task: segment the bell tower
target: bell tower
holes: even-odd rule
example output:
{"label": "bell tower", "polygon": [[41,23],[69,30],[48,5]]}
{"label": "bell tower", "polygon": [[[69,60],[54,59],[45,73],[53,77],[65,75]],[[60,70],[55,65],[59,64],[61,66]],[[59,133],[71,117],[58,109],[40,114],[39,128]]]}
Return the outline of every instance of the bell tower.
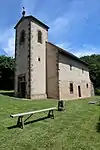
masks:
{"label": "bell tower", "polygon": [[46,98],[46,43],[48,40],[48,31],[49,27],[34,17],[32,16],[25,16],[25,9],[23,8],[22,16],[20,20],[18,22],[15,27],[16,32],[15,47],[15,95],[16,97],[29,98],[39,99],[40,98]]}

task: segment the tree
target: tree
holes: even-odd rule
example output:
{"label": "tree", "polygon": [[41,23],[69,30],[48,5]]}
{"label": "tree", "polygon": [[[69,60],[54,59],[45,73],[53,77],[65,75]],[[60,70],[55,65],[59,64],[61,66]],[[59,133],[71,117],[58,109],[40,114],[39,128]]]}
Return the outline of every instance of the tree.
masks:
{"label": "tree", "polygon": [[90,77],[92,82],[93,82],[95,90],[96,89],[100,89],[100,55],[97,55],[93,54],[95,55],[81,57],[80,59],[88,63],[89,67]]}
{"label": "tree", "polygon": [[0,90],[13,90],[14,88],[14,69],[15,59],[11,57],[4,56],[0,56]]}

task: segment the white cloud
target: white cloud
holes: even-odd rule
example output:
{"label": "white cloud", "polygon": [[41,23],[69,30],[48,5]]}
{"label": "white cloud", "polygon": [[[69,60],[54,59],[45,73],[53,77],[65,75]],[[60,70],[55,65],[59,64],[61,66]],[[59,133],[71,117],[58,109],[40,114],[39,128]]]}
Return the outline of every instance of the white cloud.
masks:
{"label": "white cloud", "polygon": [[[62,13],[64,14],[59,15],[59,17],[54,20],[53,20],[49,23],[50,29],[50,34],[51,38],[63,38],[63,36],[66,36],[67,39],[69,34],[70,37],[70,35],[76,38],[77,35],[82,33],[84,29],[88,24],[87,23],[89,18],[90,18],[95,15],[96,17],[96,14],[99,14],[100,8],[99,1],[97,0],[96,1],[94,0],[90,1],[92,0],[73,0],[69,2],[68,9],[65,9],[67,10]],[[91,8],[90,6],[91,4]]]}
{"label": "white cloud", "polygon": [[78,31],[80,27],[81,28],[80,24],[81,24],[85,21],[88,16],[87,17],[87,12],[85,11],[83,11],[83,9],[85,6],[84,7],[84,3],[83,1],[76,0],[72,1],[71,0],[69,7],[69,9],[64,12],[63,15],[60,16],[51,22],[50,25],[51,26],[50,33],[51,34],[54,36],[63,35],[64,32],[66,35],[66,37],[68,32],[72,32],[73,29],[77,30],[76,29],[77,27]]}
{"label": "white cloud", "polygon": [[[13,27],[10,27],[4,31],[0,31],[0,46],[8,55],[9,56],[14,56],[15,52],[15,33]],[[26,15],[32,14],[33,13],[36,6],[36,0],[21,0],[21,8],[24,7],[25,7],[26,13]],[[22,11],[21,12],[22,14]]]}
{"label": "white cloud", "polygon": [[78,52],[73,53],[75,56],[80,57],[89,55],[89,56],[95,53],[88,51],[88,50],[84,52],[83,50]]}
{"label": "white cloud", "polygon": [[92,45],[88,45],[84,44],[82,47],[82,48],[75,50],[74,49],[74,54],[79,57],[89,55],[95,54],[99,54],[100,50],[100,47],[96,47]]}
{"label": "white cloud", "polygon": [[66,43],[61,43],[55,44],[59,47],[65,49],[70,49],[68,48],[72,45],[71,44],[70,42],[64,42]]}
{"label": "white cloud", "polygon": [[87,45],[85,44],[81,46],[83,47],[79,48],[74,48],[71,44],[70,42],[67,42],[63,43],[55,44],[58,46],[61,48],[62,48],[67,51],[71,53],[72,53],[78,57],[86,56],[89,55],[89,56],[93,54],[99,54],[100,52],[100,47],[96,47],[92,45]]}
{"label": "white cloud", "polygon": [[[15,52],[15,33],[13,27],[11,27],[9,28],[4,31],[0,31],[0,46],[8,55],[9,56],[14,56]],[[21,0],[21,8],[24,7],[25,7],[26,13],[26,15],[32,14],[35,8],[36,4],[36,0]]]}
{"label": "white cloud", "polygon": [[4,31],[0,31],[0,47],[10,56],[14,56],[15,50],[15,40],[14,31],[13,27],[11,28],[10,28]]}
{"label": "white cloud", "polygon": [[[86,23],[86,21],[90,15],[91,16],[94,12],[95,10],[97,13],[100,8],[100,5],[96,5],[100,2],[97,0],[95,4],[95,0],[76,0],[72,0],[69,5],[67,10],[57,18],[51,22],[49,23],[50,27],[50,33],[51,39],[56,38],[54,37],[59,38],[63,40],[63,34],[65,34],[67,40],[68,34],[73,34],[71,35],[75,38],[78,38],[74,35],[76,35],[81,32],[82,29]],[[14,55],[15,43],[14,31],[12,27],[4,31],[0,32],[0,47],[5,50],[8,55],[12,56]],[[90,46],[90,48],[87,44],[84,48],[84,46],[80,49],[74,49],[71,45],[71,38],[68,42],[61,43],[55,44],[65,49],[68,49],[68,51],[73,52],[74,52],[75,55],[80,56],[96,53],[97,52],[99,48],[95,48],[95,46]],[[37,0],[21,0],[21,7],[25,7],[25,8],[27,15],[32,15],[37,7]],[[91,8],[90,6],[91,3]],[[50,11],[49,13],[51,13]]]}
{"label": "white cloud", "polygon": [[69,20],[67,17],[67,15],[66,15],[59,17],[56,19],[51,23],[50,24],[50,34],[54,35],[52,36],[57,36],[63,33],[64,32],[65,32],[64,28],[65,29],[66,28],[66,33],[68,31],[70,26],[69,26],[71,21],[71,17]]}
{"label": "white cloud", "polygon": [[[58,46],[65,49],[70,52],[79,57],[87,55],[98,54],[100,53],[100,47],[98,47],[94,45],[90,45],[86,44],[87,45],[81,45],[80,48],[75,48],[79,45],[77,44],[76,46],[74,41],[74,45],[73,47],[73,43],[74,39],[79,39],[79,43],[80,41],[80,36],[82,36],[82,34],[81,34],[84,30],[87,25],[91,26],[91,22],[90,24],[87,24],[90,22],[88,21],[91,17],[92,18],[98,14],[100,10],[99,0],[87,0],[72,0],[69,5],[67,10],[57,18],[51,22],[50,23],[51,28],[50,31],[50,39],[52,39],[53,37],[54,40],[57,39],[56,41],[60,39],[61,42],[62,40],[65,42],[59,43],[56,42]],[[84,39],[87,34],[86,32],[84,37]],[[68,41],[67,43],[64,41]],[[90,6],[91,3],[91,8]],[[91,42],[90,40],[89,43]],[[82,44],[82,41],[81,42]],[[87,42],[88,44],[88,41]],[[80,46],[80,43],[79,44]]]}

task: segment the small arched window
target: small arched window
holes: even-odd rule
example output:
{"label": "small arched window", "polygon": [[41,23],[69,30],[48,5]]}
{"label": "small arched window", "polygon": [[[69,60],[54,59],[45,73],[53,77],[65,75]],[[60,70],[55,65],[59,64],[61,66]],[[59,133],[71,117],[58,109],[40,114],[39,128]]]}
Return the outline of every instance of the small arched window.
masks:
{"label": "small arched window", "polygon": [[88,87],[88,82],[86,85],[87,89]]}
{"label": "small arched window", "polygon": [[73,87],[73,83],[70,83],[70,94],[73,94],[73,90],[74,92]]}
{"label": "small arched window", "polygon": [[40,31],[38,31],[38,42],[42,44],[42,32]]}
{"label": "small arched window", "polygon": [[84,69],[82,67],[82,73],[84,73]]}
{"label": "small arched window", "polygon": [[22,30],[20,34],[20,45],[24,43],[25,41],[25,30]]}
{"label": "small arched window", "polygon": [[70,72],[72,69],[72,65],[70,65]]}

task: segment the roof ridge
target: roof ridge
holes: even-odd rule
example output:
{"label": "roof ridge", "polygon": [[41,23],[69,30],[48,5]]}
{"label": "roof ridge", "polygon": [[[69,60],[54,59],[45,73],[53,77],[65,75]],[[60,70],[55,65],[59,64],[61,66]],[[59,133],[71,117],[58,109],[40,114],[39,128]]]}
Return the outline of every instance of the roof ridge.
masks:
{"label": "roof ridge", "polygon": [[27,16],[21,17],[17,24],[16,24],[14,28],[16,29],[17,27],[21,22],[22,21],[25,19],[30,19],[34,21],[48,30],[50,28],[48,26],[38,19],[34,17],[31,15]]}
{"label": "roof ridge", "polygon": [[62,54],[68,55],[73,58],[88,66],[88,63],[87,63],[83,61],[79,58],[73,54],[62,48],[58,46],[53,44],[53,43],[50,42],[46,42],[54,46],[59,49],[59,52],[64,53]]}

